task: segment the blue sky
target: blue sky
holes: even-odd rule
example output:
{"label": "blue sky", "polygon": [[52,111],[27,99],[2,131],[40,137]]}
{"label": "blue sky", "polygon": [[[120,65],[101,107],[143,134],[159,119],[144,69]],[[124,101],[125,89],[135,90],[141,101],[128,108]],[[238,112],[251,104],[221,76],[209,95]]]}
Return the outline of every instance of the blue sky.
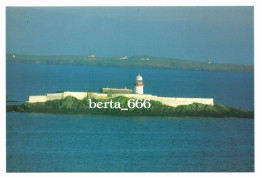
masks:
{"label": "blue sky", "polygon": [[57,55],[61,54],[80,55],[87,55],[92,53],[98,56],[108,57],[115,56],[133,56],[138,55],[157,56],[200,61],[205,61],[209,60],[220,63],[254,64],[254,26],[253,7],[6,7],[6,53],[32,54],[41,55]]}

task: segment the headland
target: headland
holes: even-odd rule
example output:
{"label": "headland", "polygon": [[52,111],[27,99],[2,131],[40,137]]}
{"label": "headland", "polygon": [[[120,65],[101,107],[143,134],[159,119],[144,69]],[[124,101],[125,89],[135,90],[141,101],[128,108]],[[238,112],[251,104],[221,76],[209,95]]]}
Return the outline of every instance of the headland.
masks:
{"label": "headland", "polygon": [[203,62],[181,59],[170,58],[149,56],[133,56],[129,57],[125,56],[120,57],[116,56],[110,57],[98,57],[92,54],[85,56],[63,55],[44,56],[34,55],[10,54],[6,54],[6,61],[12,63],[19,63],[42,64],[67,65],[72,65],[95,66],[108,66],[123,67],[146,68],[160,68],[174,70],[179,70],[202,71],[209,71],[232,72],[254,72],[254,67],[255,66],[251,65],[227,64],[215,63],[209,59],[207,59]]}

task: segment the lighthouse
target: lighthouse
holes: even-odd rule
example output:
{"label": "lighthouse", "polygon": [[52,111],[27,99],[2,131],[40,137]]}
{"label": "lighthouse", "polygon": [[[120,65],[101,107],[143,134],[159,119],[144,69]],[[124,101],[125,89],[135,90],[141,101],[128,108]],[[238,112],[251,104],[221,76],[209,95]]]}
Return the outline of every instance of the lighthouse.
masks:
{"label": "lighthouse", "polygon": [[135,89],[135,94],[143,94],[143,89],[144,87],[142,75],[141,77],[140,74],[136,77],[136,83],[134,83]]}

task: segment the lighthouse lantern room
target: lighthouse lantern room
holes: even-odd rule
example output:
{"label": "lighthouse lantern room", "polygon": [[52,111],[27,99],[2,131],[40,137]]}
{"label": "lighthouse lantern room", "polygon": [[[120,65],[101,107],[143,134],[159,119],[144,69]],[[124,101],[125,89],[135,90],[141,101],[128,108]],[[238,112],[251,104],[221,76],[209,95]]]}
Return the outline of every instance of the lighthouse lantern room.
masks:
{"label": "lighthouse lantern room", "polygon": [[144,87],[142,75],[141,77],[140,74],[136,77],[136,83],[134,83],[135,89],[135,94],[143,94],[143,89]]}

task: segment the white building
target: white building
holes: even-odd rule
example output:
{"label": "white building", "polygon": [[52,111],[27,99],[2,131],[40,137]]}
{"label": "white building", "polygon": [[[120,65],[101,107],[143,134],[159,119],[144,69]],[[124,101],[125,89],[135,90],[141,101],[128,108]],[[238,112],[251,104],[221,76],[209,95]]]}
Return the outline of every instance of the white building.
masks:
{"label": "white building", "polygon": [[[142,76],[138,75],[136,78],[136,83],[134,83],[135,89],[135,94],[132,94],[132,90],[126,89],[115,89],[113,90],[119,91],[119,90],[124,92],[113,92],[109,93],[104,92],[104,89],[107,90],[111,90],[111,88],[107,88],[103,88],[102,93],[96,92],[73,92],[67,91],[55,93],[48,93],[44,95],[29,96],[29,103],[44,102],[51,100],[62,99],[66,98],[67,96],[71,96],[76,98],[79,100],[81,100],[87,97],[91,98],[102,99],[109,99],[121,96],[129,98],[140,99],[148,99],[161,102],[162,104],[173,107],[176,107],[180,105],[188,105],[194,103],[199,103],[209,105],[214,105],[214,99],[212,98],[190,98],[168,97],[162,97],[154,95],[148,94],[144,94],[143,91],[144,85]],[[129,90],[129,93],[124,91]]]}
{"label": "white building", "polygon": [[126,56],[124,56],[119,59],[124,60],[125,60],[129,58]]}
{"label": "white building", "polygon": [[143,89],[144,87],[142,75],[141,77],[140,74],[136,77],[136,83],[134,83],[135,89],[135,94],[143,94]]}
{"label": "white building", "polygon": [[145,60],[149,61],[151,59],[149,58],[140,58],[140,60]]}

